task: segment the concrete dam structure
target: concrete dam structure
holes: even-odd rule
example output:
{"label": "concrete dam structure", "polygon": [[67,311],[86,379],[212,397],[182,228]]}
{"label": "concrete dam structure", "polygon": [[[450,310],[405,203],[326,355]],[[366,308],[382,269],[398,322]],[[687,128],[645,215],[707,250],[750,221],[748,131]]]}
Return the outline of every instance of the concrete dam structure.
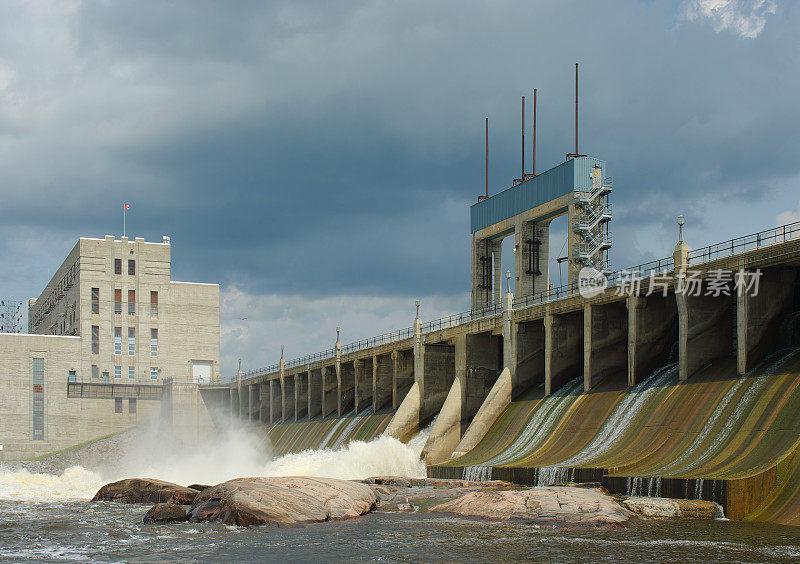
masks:
{"label": "concrete dam structure", "polygon": [[[800,525],[800,418],[800,221],[692,251],[680,238],[673,256],[620,271],[611,271],[605,254],[610,244],[610,187],[602,161],[581,156],[472,206],[472,310],[423,324],[418,315],[410,328],[343,346],[338,340],[332,349],[238,376],[229,388],[231,413],[263,429],[278,455],[312,448],[334,448],[387,433],[405,442],[428,426],[429,434],[423,453],[431,477],[505,479],[520,483],[602,482],[611,492],[712,500],[722,504],[728,517]],[[569,282],[561,287],[549,286],[545,251],[550,219],[563,214],[570,216]],[[501,287],[498,239],[515,235],[515,295]]]}

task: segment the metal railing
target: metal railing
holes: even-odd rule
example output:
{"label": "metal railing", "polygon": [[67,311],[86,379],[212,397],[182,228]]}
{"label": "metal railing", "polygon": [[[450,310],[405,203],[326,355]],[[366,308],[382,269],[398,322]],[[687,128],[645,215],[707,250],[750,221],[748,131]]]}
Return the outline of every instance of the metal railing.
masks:
{"label": "metal railing", "polygon": [[421,330],[423,334],[438,330],[445,329],[479,319],[491,317],[502,313],[502,306],[500,304],[476,310],[464,312],[444,317],[424,323]]}
{"label": "metal railing", "polygon": [[739,237],[723,242],[714,244],[690,251],[688,255],[688,265],[711,261],[756,249],[800,238],[800,221],[782,226]]}
{"label": "metal railing", "polygon": [[[708,246],[689,252],[688,265],[696,264],[800,238],[800,220],[780,227],[769,229]],[[652,275],[668,273],[674,270],[674,257],[666,257],[612,272],[606,276],[608,288],[637,279],[647,278]],[[500,315],[502,311],[501,303],[479,310],[459,313],[422,323],[422,334],[453,327],[479,319]],[[569,283],[515,299],[513,304],[515,309],[541,304],[579,295],[578,283]],[[350,343],[342,347],[342,354],[355,352],[385,343],[413,337],[413,327],[408,327],[403,329]],[[335,358],[335,348],[322,351],[287,361],[286,368],[294,367],[321,360]],[[281,366],[277,363],[272,365],[243,373],[243,378],[277,373]]]}

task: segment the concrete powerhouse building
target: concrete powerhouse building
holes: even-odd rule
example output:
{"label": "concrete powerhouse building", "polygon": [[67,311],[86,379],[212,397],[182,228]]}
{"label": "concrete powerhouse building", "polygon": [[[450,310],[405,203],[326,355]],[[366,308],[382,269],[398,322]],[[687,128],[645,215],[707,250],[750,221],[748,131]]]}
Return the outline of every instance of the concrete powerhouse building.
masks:
{"label": "concrete powerhouse building", "polygon": [[174,423],[194,437],[212,424],[199,387],[218,379],[220,348],[219,285],[171,281],[171,246],[167,236],[159,243],[107,236],[103,239],[81,238],[37,299],[28,301],[28,334],[0,334],[0,459],[30,458],[115,433],[156,417],[169,426]]}

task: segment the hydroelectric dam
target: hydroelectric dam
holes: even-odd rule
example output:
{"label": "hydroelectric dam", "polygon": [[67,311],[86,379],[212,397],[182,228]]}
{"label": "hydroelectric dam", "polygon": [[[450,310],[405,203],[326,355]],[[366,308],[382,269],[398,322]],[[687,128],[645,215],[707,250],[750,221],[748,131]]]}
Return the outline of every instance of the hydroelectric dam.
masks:
{"label": "hydroelectric dam", "polygon": [[[471,206],[471,308],[466,312],[423,323],[418,314],[411,327],[343,346],[338,337],[334,348],[239,375],[231,384],[208,386],[204,393],[230,405],[231,415],[263,430],[277,455],[309,449],[333,448],[387,434],[406,442],[427,427],[429,432],[423,453],[430,477],[510,480],[519,483],[601,482],[612,493],[711,500],[721,504],[728,518],[800,525],[800,221],[692,250],[679,234],[673,255],[623,270],[611,270],[609,259],[612,182],[601,159],[571,154],[566,162],[538,175],[524,175],[512,187]],[[556,288],[549,283],[548,246],[551,220],[567,214],[568,282]],[[501,266],[501,241],[514,236],[514,271],[504,275]]]}

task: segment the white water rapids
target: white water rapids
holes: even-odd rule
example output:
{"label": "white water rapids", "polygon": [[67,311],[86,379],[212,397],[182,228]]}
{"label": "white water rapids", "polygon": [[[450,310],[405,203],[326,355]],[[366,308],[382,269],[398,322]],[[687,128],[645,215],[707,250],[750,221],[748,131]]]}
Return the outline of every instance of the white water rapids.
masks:
{"label": "white water rapids", "polygon": [[411,477],[425,477],[425,464],[419,457],[430,431],[424,430],[406,444],[385,435],[366,441],[352,441],[343,447],[304,451],[270,459],[259,437],[246,430],[230,429],[214,441],[188,452],[184,449],[155,440],[142,443],[111,468],[86,468],[79,465],[71,466],[59,475],[33,472],[25,469],[11,471],[0,464],[0,499],[42,503],[90,499],[103,484],[125,478],[138,477],[156,478],[184,485],[196,483],[214,484],[238,477],[261,476],[295,476],[300,475],[348,479],[360,479],[380,475],[395,475]]}

